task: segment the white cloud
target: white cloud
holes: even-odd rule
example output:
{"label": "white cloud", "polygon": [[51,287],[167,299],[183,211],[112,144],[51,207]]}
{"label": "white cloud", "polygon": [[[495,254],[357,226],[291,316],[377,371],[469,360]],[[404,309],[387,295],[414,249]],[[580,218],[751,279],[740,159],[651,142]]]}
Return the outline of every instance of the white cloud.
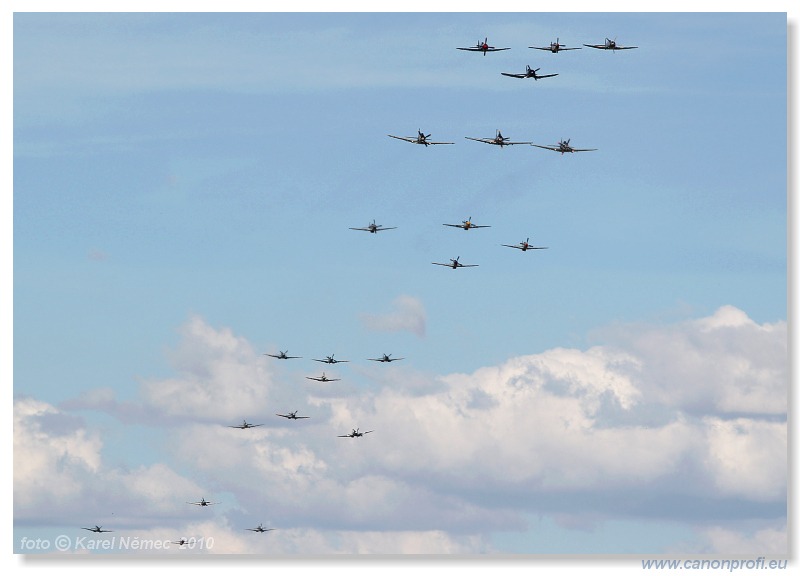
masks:
{"label": "white cloud", "polygon": [[198,317],[193,317],[181,330],[182,339],[178,348],[169,354],[172,365],[179,373],[177,377],[161,380],[152,380],[142,383],[142,393],[147,404],[165,415],[199,418],[233,419],[237,421],[253,412],[254,407],[267,405],[270,399],[268,382],[271,376],[268,366],[261,357],[245,339],[234,336],[230,329],[215,330]]}
{"label": "white cloud", "polygon": [[[525,514],[551,515],[563,526],[581,526],[590,531],[613,517],[684,520],[722,527],[714,535],[718,552],[733,552],[741,522],[785,516],[787,464],[785,323],[758,325],[734,308],[723,308],[711,317],[669,326],[618,326],[607,333],[612,344],[581,350],[560,348],[520,357],[467,374],[448,374],[405,387],[402,379],[361,388],[358,394],[328,396],[315,394],[313,387],[299,388],[294,397],[310,408],[312,419],[300,422],[266,422],[264,427],[247,430],[229,429],[222,420],[244,414],[268,414],[284,384],[274,377],[246,340],[193,317],[182,330],[182,341],[170,357],[179,375],[142,386],[144,409],[181,417],[171,423],[164,456],[203,480],[226,503],[225,521],[238,530],[241,522],[268,522],[283,528],[270,550],[384,551],[484,549],[487,533],[526,529]],[[131,495],[127,503],[144,502],[152,515],[166,514],[173,502],[182,503],[191,483],[162,464],[123,473],[102,471],[97,440],[81,426],[55,439],[44,437],[45,464],[20,468],[20,476],[53,469],[53,460],[67,448],[78,455],[74,493],[84,498],[79,482],[96,473]],[[262,550],[234,532],[226,550]],[[85,396],[85,405],[114,406],[106,391]],[[53,410],[31,402],[20,404],[21,415]],[[337,438],[354,427],[375,431],[364,438]],[[315,535],[306,544],[291,539]],[[748,411],[740,410],[744,396],[749,400]]]}
{"label": "white cloud", "polygon": [[396,332],[407,331],[424,338],[426,330],[426,314],[424,306],[419,299],[404,294],[392,301],[391,312],[384,314],[361,314],[361,320],[366,329],[373,331]]}

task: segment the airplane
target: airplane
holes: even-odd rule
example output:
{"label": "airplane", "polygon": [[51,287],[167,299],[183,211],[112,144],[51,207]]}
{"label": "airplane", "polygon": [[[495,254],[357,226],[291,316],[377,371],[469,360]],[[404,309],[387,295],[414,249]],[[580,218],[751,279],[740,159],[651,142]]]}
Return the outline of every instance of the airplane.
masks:
{"label": "airplane", "polygon": [[333,354],[329,356],[325,356],[327,357],[324,359],[313,359],[313,360],[321,362],[330,364],[343,363],[349,362],[350,361],[342,360],[337,360],[333,358]]}
{"label": "airplane", "polygon": [[101,526],[95,525],[95,527],[94,528],[90,528],[82,527],[82,529],[83,529],[97,533],[99,533],[114,532],[111,530],[103,530]]}
{"label": "airplane", "polygon": [[372,233],[376,233],[380,231],[394,229],[397,227],[384,227],[381,225],[377,225],[374,219],[367,227],[361,228],[355,228],[351,227],[350,229],[354,230],[365,231]]}
{"label": "airplane", "polygon": [[417,144],[421,144],[427,147],[429,145],[438,145],[455,144],[452,142],[434,142],[426,140],[432,135],[431,134],[425,135],[422,131],[418,130],[418,135],[416,138],[412,137],[402,137],[389,134],[388,136],[397,139]]}
{"label": "airplane", "polygon": [[521,242],[517,245],[508,245],[502,244],[502,246],[505,246],[519,249],[523,251],[538,249],[547,249],[547,247],[536,247],[529,244],[529,238],[526,238],[527,241]]}
{"label": "airplane", "polygon": [[366,434],[373,432],[374,430],[363,432],[364,433],[360,432],[358,428],[354,429],[353,429],[351,433],[346,435],[339,435],[338,437],[352,438],[361,437]]}
{"label": "airplane", "polygon": [[268,529],[264,528],[262,524],[261,523],[255,528],[246,528],[246,530],[257,532],[261,532],[261,533],[270,531],[275,530],[274,528],[270,528]]}
{"label": "airplane", "polygon": [[541,47],[531,46],[528,48],[550,51],[553,53],[557,53],[563,50],[572,50],[581,49],[580,47],[576,47],[568,48],[563,45],[559,43],[558,37],[555,42],[551,42],[549,47]]}
{"label": "airplane", "polygon": [[245,419],[241,425],[229,425],[228,427],[240,429],[247,429],[249,428],[263,426],[263,424],[251,424],[246,422],[247,421]]}
{"label": "airplane", "polygon": [[639,47],[633,46],[620,46],[616,44],[616,40],[611,40],[607,37],[604,44],[600,45],[594,45],[584,44],[584,46],[599,49],[616,51],[617,50],[634,49]]}
{"label": "airplane", "polygon": [[526,65],[526,72],[517,74],[511,73],[507,73],[501,72],[501,75],[517,78],[532,78],[536,80],[543,78],[552,77],[556,76],[559,74],[554,74],[538,75],[537,72],[541,68],[533,69],[528,65]]}
{"label": "airplane", "polygon": [[474,228],[479,228],[492,227],[488,225],[475,225],[471,223],[471,216],[469,219],[464,221],[460,224],[442,224],[446,226],[462,228],[462,229],[467,230]]}
{"label": "airplane", "polygon": [[311,417],[299,416],[297,416],[297,411],[293,411],[295,412],[291,412],[288,414],[277,414],[275,415],[289,419],[307,419]]}
{"label": "airplane", "polygon": [[262,354],[272,357],[280,359],[286,359],[303,358],[301,357],[291,356],[287,356],[288,350],[286,351],[280,351],[278,355],[268,354]]}
{"label": "airplane", "polygon": [[367,360],[382,362],[391,362],[401,360],[405,358],[391,358],[391,354],[387,355],[388,354],[383,354],[381,358],[370,358]]}
{"label": "airplane", "polygon": [[458,261],[460,256],[455,259],[451,259],[451,264],[433,262],[433,264],[450,267],[454,269],[461,267],[476,267],[479,265],[466,265],[462,264]]}
{"label": "airplane", "polygon": [[533,144],[530,142],[510,142],[508,137],[503,137],[500,131],[497,130],[495,138],[481,138],[465,137],[465,138],[476,141],[489,144],[498,145],[502,147],[507,145],[526,144]]}
{"label": "airplane", "polygon": [[181,547],[189,543],[189,541],[183,538],[178,541],[173,541],[170,543],[177,544]]}
{"label": "airplane", "polygon": [[317,378],[318,377],[307,377],[305,378],[309,379],[322,382],[327,382],[338,381],[341,379],[332,379],[327,377],[324,372],[323,372],[321,377]]}
{"label": "airplane", "polygon": [[488,36],[483,43],[479,42],[473,47],[460,47],[456,49],[467,51],[483,52],[484,57],[487,52],[493,52],[507,50],[511,48],[496,48],[487,44]]}
{"label": "airplane", "polygon": [[201,498],[201,501],[197,502],[187,502],[187,503],[200,506],[203,507],[212,506],[210,505],[220,504],[217,502],[211,502],[207,501],[206,502],[204,498]]}
{"label": "airplane", "polygon": [[569,145],[570,139],[565,140],[560,140],[558,144],[553,146],[549,146],[533,144],[530,145],[544,149],[560,152],[563,156],[563,153],[567,152],[571,153],[575,152],[588,151],[594,151],[598,149],[576,149]]}

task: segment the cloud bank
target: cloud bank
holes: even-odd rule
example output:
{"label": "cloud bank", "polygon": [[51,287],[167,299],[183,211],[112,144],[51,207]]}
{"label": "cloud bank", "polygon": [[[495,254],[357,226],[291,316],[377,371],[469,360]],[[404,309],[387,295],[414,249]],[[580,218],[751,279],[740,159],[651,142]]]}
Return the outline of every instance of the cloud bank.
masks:
{"label": "cloud bank", "polygon": [[[605,343],[585,350],[558,348],[518,357],[468,373],[432,376],[428,387],[366,381],[333,395],[311,384],[298,385],[229,329],[215,329],[196,316],[183,327],[181,344],[170,355],[175,375],[142,383],[138,402],[117,405],[106,391],[88,394],[59,408],[25,397],[15,401],[15,521],[35,525],[50,515],[65,519],[99,498],[104,504],[88,511],[101,515],[113,507],[132,529],[163,530],[175,535],[201,520],[184,502],[204,496],[224,503],[205,514],[206,530],[225,535],[215,552],[304,553],[492,553],[494,532],[527,532],[534,517],[549,517],[566,530],[595,531],[611,520],[681,523],[696,540],[664,543],[663,551],[743,553],[786,552],[788,348],[786,323],[756,324],[740,310],[727,306],[708,317],[665,326],[617,325],[594,335]],[[80,408],[118,415],[122,435],[130,422],[165,434],[158,463],[125,470],[106,465],[99,432],[73,413]],[[240,532],[261,521],[277,527],[268,547]],[[275,417],[289,402],[312,419],[294,422]],[[266,425],[252,430],[233,430],[225,425],[245,415]],[[361,438],[338,438],[356,427],[375,432]],[[359,376],[343,372],[343,381]]]}

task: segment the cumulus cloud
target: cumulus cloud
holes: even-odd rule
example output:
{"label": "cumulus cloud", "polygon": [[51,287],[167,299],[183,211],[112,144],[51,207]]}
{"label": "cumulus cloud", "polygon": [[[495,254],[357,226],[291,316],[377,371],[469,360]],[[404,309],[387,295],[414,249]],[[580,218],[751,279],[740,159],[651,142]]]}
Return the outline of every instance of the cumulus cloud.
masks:
{"label": "cumulus cloud", "polygon": [[[293,553],[328,552],[487,551],[492,531],[526,531],[529,516],[550,516],[559,526],[591,531],[616,518],[683,522],[704,534],[708,548],[720,553],[738,552],[740,542],[760,542],[781,532],[776,523],[785,523],[787,483],[787,324],[757,324],[736,308],[724,307],[709,317],[665,326],[618,325],[604,332],[606,342],[584,350],[557,348],[515,358],[465,374],[426,376],[431,382],[404,386],[402,378],[388,383],[379,380],[350,394],[324,394],[312,387],[295,389],[296,398],[313,411],[313,419],[297,422],[282,421],[251,430],[234,430],[210,419],[249,413],[269,414],[284,385],[245,339],[193,317],[182,329],[182,343],[170,355],[177,375],[143,383],[140,406],[179,418],[161,447],[170,465],[154,465],[126,473],[103,470],[98,441],[86,427],[51,407],[28,400],[16,409],[27,422],[21,443],[38,434],[45,463],[20,467],[24,477],[51,470],[62,453],[73,454],[73,493],[82,498],[81,480],[98,473],[132,495],[130,503],[153,497],[152,514],[167,514],[170,500],[184,501],[175,488],[190,483],[172,470],[181,469],[225,496],[226,508],[215,520],[215,528],[231,535],[225,549],[255,551],[263,549],[236,532],[247,523],[268,522],[282,528],[271,549]],[[107,390],[86,394],[82,405],[114,406]],[[357,426],[375,432],[362,438],[337,438]],[[41,486],[19,495],[35,498]]]}
{"label": "cumulus cloud", "polygon": [[410,332],[420,337],[424,337],[426,330],[426,311],[420,299],[405,295],[401,295],[391,302],[391,312],[383,314],[361,314],[361,320],[366,329],[373,331],[394,332]]}

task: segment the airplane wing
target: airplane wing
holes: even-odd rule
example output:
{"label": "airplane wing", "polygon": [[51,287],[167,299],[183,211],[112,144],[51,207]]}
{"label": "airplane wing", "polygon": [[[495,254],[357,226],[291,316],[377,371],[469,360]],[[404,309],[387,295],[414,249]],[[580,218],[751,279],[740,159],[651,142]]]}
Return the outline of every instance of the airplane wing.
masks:
{"label": "airplane wing", "polygon": [[276,415],[289,419],[292,417],[288,415],[278,414],[276,412]]}
{"label": "airplane wing", "polygon": [[445,224],[447,223],[443,224],[443,225],[451,227],[464,228],[464,225],[462,224]]}
{"label": "airplane wing", "polygon": [[573,148],[572,151],[573,152],[591,151],[595,151],[599,149],[577,149]]}
{"label": "airplane wing", "polygon": [[504,141],[503,144],[504,146],[509,145],[532,144],[531,142],[510,142]]}
{"label": "airplane wing", "polygon": [[627,46],[623,47],[621,46],[617,46],[613,49],[617,50],[634,49],[639,47],[633,46]]}
{"label": "airplane wing", "polygon": [[452,142],[435,142],[427,141],[426,143],[429,145],[446,145],[455,144]]}
{"label": "airplane wing", "polygon": [[524,78],[527,76],[524,74],[506,73],[502,73],[501,71],[501,75],[517,78]]}
{"label": "airplane wing", "polygon": [[368,228],[358,228],[350,227],[351,230],[368,231],[368,232],[372,230]]}
{"label": "airplane wing", "polygon": [[531,143],[531,145],[537,147],[553,151],[559,151],[558,147],[552,146],[539,145]]}
{"label": "airplane wing", "polygon": [[480,265],[469,265],[459,264],[458,268],[463,267],[476,267]]}
{"label": "airplane wing", "polygon": [[413,143],[417,143],[417,139],[416,138],[408,137],[401,137],[389,134],[388,136],[397,139]]}
{"label": "airplane wing", "polygon": [[470,224],[469,228],[481,228],[492,227],[489,225],[478,225]]}
{"label": "airplane wing", "polygon": [[592,45],[584,44],[584,46],[599,49],[606,49],[608,48],[604,45]]}
{"label": "airplane wing", "polygon": [[[548,51],[552,51],[552,48],[550,47],[539,47],[531,46],[528,48],[535,49],[544,50]],[[563,49],[565,48],[559,48],[559,50]]]}
{"label": "airplane wing", "polygon": [[540,79],[549,77],[553,77],[559,75],[556,73],[554,74],[539,75],[535,78]]}
{"label": "airplane wing", "polygon": [[398,227],[378,227],[377,229],[376,227],[376,232],[393,229],[395,229]]}
{"label": "airplane wing", "polygon": [[505,48],[500,48],[490,47],[486,50],[491,52],[498,51],[508,50],[511,49],[507,47]]}
{"label": "airplane wing", "polygon": [[432,263],[432,264],[439,265],[443,266],[452,267],[452,264],[439,263],[433,262]]}
{"label": "airplane wing", "polygon": [[508,245],[502,244],[502,246],[515,248],[517,249],[521,249],[522,251],[522,246],[516,245]]}
{"label": "airplane wing", "polygon": [[481,138],[465,137],[467,139],[489,144],[493,144],[495,140],[486,138]]}

